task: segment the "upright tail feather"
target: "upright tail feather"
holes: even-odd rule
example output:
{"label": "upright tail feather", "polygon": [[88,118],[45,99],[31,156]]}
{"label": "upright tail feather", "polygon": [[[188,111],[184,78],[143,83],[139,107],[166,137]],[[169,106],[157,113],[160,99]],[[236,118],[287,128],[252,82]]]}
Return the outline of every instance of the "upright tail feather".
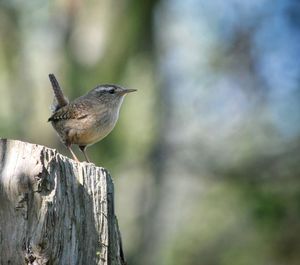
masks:
{"label": "upright tail feather", "polygon": [[51,107],[52,112],[54,112],[61,108],[62,107],[68,104],[69,102],[68,98],[66,98],[63,94],[62,90],[54,74],[49,74],[49,78],[52,85],[53,90],[54,94],[54,99],[52,104]]}

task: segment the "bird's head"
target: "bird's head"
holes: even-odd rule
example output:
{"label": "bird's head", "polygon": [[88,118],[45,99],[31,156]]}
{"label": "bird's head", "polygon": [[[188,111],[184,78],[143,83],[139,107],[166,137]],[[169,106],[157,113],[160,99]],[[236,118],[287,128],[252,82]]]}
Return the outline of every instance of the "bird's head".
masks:
{"label": "bird's head", "polygon": [[96,99],[106,104],[113,105],[121,103],[125,95],[132,92],[137,91],[136,89],[130,89],[124,88],[120,86],[112,84],[103,84],[105,85],[100,85],[90,91],[89,94],[93,95]]}

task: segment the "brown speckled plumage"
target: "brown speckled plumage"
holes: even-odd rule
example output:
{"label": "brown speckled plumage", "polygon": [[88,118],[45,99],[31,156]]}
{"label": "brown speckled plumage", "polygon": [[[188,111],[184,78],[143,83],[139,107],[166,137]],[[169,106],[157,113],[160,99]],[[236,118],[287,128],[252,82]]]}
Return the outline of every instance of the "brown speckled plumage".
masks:
{"label": "brown speckled plumage", "polygon": [[[71,152],[75,160],[78,160],[70,147],[73,144],[78,145],[84,154],[87,161],[89,161],[85,151],[86,147],[102,139],[110,133],[114,127],[118,119],[120,109],[124,96],[128,93],[136,90],[130,89],[126,89],[116,85],[101,85],[96,87],[86,94],[76,99],[72,102],[68,103],[67,99],[63,95],[59,85],[52,81],[52,85],[54,90],[58,88],[62,93],[55,93],[55,95],[60,94],[62,98],[54,100],[56,105],[52,107],[54,111],[52,115],[48,120],[57,132],[63,142]],[[56,77],[49,75],[50,80]],[[62,102],[63,106],[60,106],[59,102]]]}

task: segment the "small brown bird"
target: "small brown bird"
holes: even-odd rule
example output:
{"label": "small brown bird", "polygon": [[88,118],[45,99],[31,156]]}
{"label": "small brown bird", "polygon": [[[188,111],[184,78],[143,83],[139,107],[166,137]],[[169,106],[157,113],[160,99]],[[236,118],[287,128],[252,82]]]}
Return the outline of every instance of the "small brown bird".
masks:
{"label": "small brown bird", "polygon": [[118,119],[121,105],[126,94],[136,91],[136,89],[127,89],[117,85],[109,84],[100,85],[90,91],[86,94],[69,103],[67,98],[63,94],[61,89],[54,75],[49,73],[49,78],[52,84],[55,97],[52,107],[53,112],[52,116],[48,119],[58,134],[61,140],[70,151],[73,157],[77,161],[79,161],[71,148],[72,143],[78,145],[80,149],[83,153],[88,163],[89,159],[86,153],[86,147],[99,141],[109,134],[113,129]]}

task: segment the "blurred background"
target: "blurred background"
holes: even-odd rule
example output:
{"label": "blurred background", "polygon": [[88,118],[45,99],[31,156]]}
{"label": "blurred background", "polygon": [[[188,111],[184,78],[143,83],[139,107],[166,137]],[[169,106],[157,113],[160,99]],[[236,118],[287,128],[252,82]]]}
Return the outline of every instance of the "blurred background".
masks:
{"label": "blurred background", "polygon": [[275,1],[271,0],[210,0],[155,0],[87,1],[77,0],[37,1],[3,0],[0,4],[0,137],[18,139],[48,146],[70,156],[47,121],[53,96],[47,74],[54,73],[68,97],[73,99],[102,83],[116,83],[126,87],[138,89],[138,93],[128,95],[121,110],[119,122],[113,132],[102,141],[89,148],[88,152],[93,163],[108,168],[114,178],[116,209],[123,240],[125,254],[129,265],[254,265],[300,264],[300,56],[300,2],[296,0]]}

